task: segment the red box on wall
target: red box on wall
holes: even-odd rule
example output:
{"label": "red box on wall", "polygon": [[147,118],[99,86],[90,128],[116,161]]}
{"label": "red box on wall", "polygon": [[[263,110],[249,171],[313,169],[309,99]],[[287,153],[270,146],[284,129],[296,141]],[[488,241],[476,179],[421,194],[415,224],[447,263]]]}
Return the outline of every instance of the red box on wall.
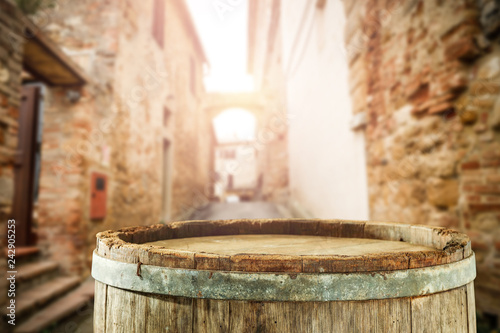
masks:
{"label": "red box on wall", "polygon": [[107,186],[108,188],[107,175],[96,172],[91,173],[91,192],[90,215],[90,219],[105,219],[106,215]]}

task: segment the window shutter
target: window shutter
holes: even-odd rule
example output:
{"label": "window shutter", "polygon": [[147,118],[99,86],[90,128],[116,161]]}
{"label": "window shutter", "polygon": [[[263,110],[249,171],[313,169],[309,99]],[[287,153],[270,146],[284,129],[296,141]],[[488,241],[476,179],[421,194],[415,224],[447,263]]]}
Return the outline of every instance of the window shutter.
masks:
{"label": "window shutter", "polygon": [[164,35],[165,13],[165,4],[164,0],[154,0],[153,17],[153,21],[152,34],[154,38],[157,42],[162,49],[164,46]]}

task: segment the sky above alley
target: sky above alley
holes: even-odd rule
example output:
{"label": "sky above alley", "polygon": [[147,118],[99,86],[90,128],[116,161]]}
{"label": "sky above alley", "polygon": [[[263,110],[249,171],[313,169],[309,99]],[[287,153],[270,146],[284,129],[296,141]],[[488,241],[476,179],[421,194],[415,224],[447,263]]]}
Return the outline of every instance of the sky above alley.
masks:
{"label": "sky above alley", "polygon": [[201,39],[210,64],[210,68],[205,79],[205,84],[208,91],[240,91],[253,89],[252,77],[247,74],[247,43],[248,5],[247,0],[186,0],[199,35]]}
{"label": "sky above alley", "polygon": [[[247,0],[187,0],[187,3],[210,64],[210,68],[205,78],[205,84],[207,91],[221,91],[225,92],[238,91],[247,91],[253,89],[253,80],[247,72],[248,32],[248,5]],[[214,119],[214,125],[218,141],[223,142],[253,140],[255,135],[255,120],[253,116],[241,109],[229,109]]]}

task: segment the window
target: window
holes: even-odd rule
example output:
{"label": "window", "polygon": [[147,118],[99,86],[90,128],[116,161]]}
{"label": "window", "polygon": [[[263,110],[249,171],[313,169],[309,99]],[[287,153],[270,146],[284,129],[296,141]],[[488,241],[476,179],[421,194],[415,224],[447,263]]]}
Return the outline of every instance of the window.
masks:
{"label": "window", "polygon": [[190,89],[192,94],[195,95],[196,95],[196,66],[193,57],[191,57],[190,60]]}
{"label": "window", "polygon": [[221,155],[222,158],[227,159],[235,159],[236,157],[236,151],[233,149],[225,149],[227,150],[222,150],[220,155]]}
{"label": "window", "polygon": [[316,3],[316,7],[319,9],[324,9],[324,8],[326,4],[326,0],[317,0]]}
{"label": "window", "polygon": [[165,8],[165,4],[164,0],[154,0],[153,17],[153,21],[152,32],[153,38],[157,41],[158,45],[162,48],[164,47],[164,36]]}
{"label": "window", "polygon": [[163,123],[164,127],[167,127],[168,125],[171,114],[171,112],[168,108],[164,107],[163,118]]}

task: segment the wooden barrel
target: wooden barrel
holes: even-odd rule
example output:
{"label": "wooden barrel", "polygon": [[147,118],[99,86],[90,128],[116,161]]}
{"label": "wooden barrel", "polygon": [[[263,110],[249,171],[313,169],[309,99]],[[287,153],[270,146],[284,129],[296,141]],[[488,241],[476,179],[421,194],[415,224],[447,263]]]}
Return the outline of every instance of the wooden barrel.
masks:
{"label": "wooden barrel", "polygon": [[110,231],[99,233],[93,260],[92,274],[96,281],[94,332],[356,332],[476,332],[473,281],[475,277],[475,260],[467,235],[443,228],[391,223],[326,220],[271,219],[266,220],[192,221]]}

